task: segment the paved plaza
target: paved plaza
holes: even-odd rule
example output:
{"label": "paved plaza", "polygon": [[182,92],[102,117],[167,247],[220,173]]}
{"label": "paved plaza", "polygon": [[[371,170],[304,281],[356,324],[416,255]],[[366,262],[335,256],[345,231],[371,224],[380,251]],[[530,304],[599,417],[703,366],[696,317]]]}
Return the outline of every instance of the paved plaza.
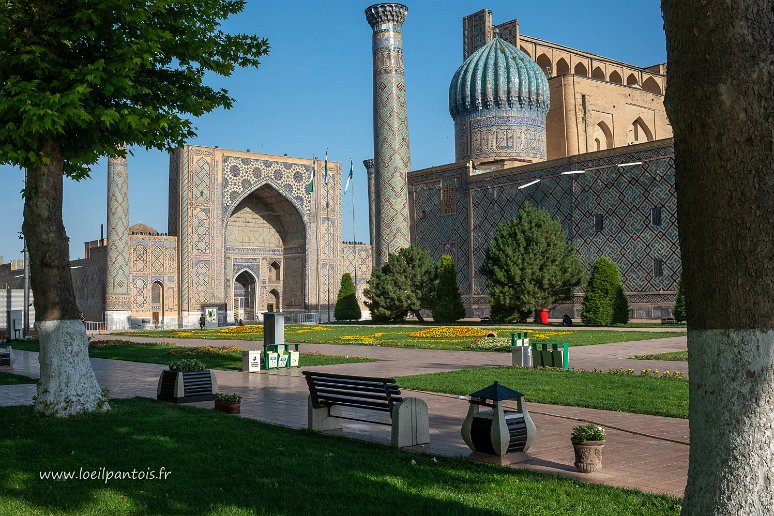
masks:
{"label": "paved plaza", "polygon": [[[537,442],[530,450],[531,461],[512,466],[605,484],[682,497],[687,478],[689,444],[688,420],[582,408],[530,403],[527,398],[527,406],[539,431]],[[402,376],[475,367],[510,365],[510,354],[505,353],[412,349],[371,346],[301,344],[300,351],[372,358],[380,361],[312,367],[316,370],[367,376]],[[242,416],[292,428],[305,428],[307,423],[307,384],[299,369],[247,373],[216,370],[220,391],[242,394]],[[572,367],[588,369],[632,368],[638,370],[645,368],[687,372],[686,362],[643,361],[630,359],[631,356],[686,350],[686,337],[675,337],[654,340],[570,348]],[[430,413],[431,444],[412,448],[416,451],[440,455],[465,456],[471,453],[460,436],[460,429],[468,408],[468,401],[449,395],[403,390],[407,395],[421,398],[427,402]],[[156,385],[163,365],[91,358],[99,382],[114,398],[155,397]],[[608,436],[603,454],[603,471],[592,474],[580,474],[575,471],[573,451],[569,438],[572,427],[589,421],[605,427]],[[389,426],[344,421],[344,430],[334,432],[349,437],[389,444],[390,438]],[[170,342],[180,345],[201,345],[234,346],[244,349],[259,349],[260,342],[105,336],[100,337],[143,342]],[[35,391],[35,385],[0,386],[0,405],[29,404]],[[39,373],[37,352],[17,351],[16,373],[36,377]],[[345,415],[383,421],[382,416],[345,409]],[[196,405],[212,407],[211,402]]]}

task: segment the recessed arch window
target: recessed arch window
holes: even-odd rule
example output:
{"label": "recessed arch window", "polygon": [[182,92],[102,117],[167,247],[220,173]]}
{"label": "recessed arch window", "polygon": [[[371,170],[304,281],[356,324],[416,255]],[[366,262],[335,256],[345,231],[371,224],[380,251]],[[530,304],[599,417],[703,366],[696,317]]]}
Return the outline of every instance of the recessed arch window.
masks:
{"label": "recessed arch window", "polygon": [[272,281],[281,281],[281,270],[280,266],[278,262],[275,261],[270,264],[269,270],[269,279]]}

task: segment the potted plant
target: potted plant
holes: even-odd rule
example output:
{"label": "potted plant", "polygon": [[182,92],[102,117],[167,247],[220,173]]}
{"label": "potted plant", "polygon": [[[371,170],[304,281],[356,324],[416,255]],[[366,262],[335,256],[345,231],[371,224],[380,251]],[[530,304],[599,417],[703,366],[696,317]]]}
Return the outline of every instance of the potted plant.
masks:
{"label": "potted plant", "polygon": [[584,473],[591,473],[601,470],[602,466],[602,449],[605,443],[606,436],[603,428],[595,425],[583,425],[573,428],[571,439],[575,453],[575,466],[578,471]]}
{"label": "potted plant", "polygon": [[230,414],[239,414],[241,405],[241,396],[236,393],[217,393],[215,401],[215,410],[221,411]]}
{"label": "potted plant", "polygon": [[183,403],[199,401],[209,401],[214,400],[217,389],[217,381],[214,373],[210,370],[200,361],[196,359],[180,359],[170,363],[168,370],[162,371],[157,388],[157,400],[179,403]]}

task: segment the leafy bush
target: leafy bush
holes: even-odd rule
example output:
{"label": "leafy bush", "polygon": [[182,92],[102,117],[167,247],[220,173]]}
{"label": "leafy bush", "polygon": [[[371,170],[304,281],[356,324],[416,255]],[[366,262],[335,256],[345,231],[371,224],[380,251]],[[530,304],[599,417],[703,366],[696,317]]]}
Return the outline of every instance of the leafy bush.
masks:
{"label": "leafy bush", "polygon": [[173,361],[169,365],[169,370],[175,372],[187,372],[198,371],[207,369],[204,363],[199,360],[195,359],[181,359]]}
{"label": "leafy bush", "polygon": [[678,285],[678,291],[673,312],[673,316],[676,322],[684,322],[687,318],[687,314],[686,301],[684,289],[683,284],[682,274],[681,274]]}
{"label": "leafy bush", "polygon": [[606,438],[605,432],[603,428],[595,425],[581,425],[573,428],[571,438],[572,442],[597,441],[604,441]]}
{"label": "leafy bush", "polygon": [[216,393],[216,400],[227,403],[239,403],[241,400],[241,396],[236,393]]}
{"label": "leafy bush", "polygon": [[432,309],[433,320],[436,322],[444,323],[453,322],[465,317],[465,311],[458,285],[456,268],[451,256],[447,255],[443,255],[438,265],[438,285],[436,294]]}
{"label": "leafy bush", "polygon": [[369,307],[373,321],[381,322],[393,321],[404,318],[410,313],[416,316],[419,321],[424,321],[419,310],[432,308],[437,282],[437,272],[428,252],[415,246],[410,246],[395,253],[389,254],[388,261],[380,268],[374,268],[365,293],[368,300],[365,304]]}
{"label": "leafy bush", "polygon": [[605,257],[600,257],[594,263],[586,289],[582,308],[581,317],[584,324],[590,326],[609,326],[616,323],[628,323],[628,302],[624,293],[619,270],[615,264]]}
{"label": "leafy bush", "polygon": [[582,284],[584,273],[583,266],[572,243],[568,239],[559,221],[542,208],[525,203],[520,209],[518,217],[507,222],[498,228],[487,252],[481,271],[489,282],[489,294],[492,320],[504,322],[524,322],[534,310],[551,306],[562,300],[571,298],[576,288]]}
{"label": "leafy bush", "polygon": [[350,273],[344,273],[341,279],[341,284],[336,303],[334,313],[335,320],[360,320],[362,315],[359,304],[357,300],[355,287]]}

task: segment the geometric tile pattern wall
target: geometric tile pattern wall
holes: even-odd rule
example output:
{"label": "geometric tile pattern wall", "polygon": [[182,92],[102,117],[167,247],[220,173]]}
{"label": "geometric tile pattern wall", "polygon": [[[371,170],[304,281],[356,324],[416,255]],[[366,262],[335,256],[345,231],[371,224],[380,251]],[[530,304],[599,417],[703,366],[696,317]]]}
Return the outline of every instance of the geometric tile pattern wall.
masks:
{"label": "geometric tile pattern wall", "polygon": [[370,245],[361,243],[353,244],[345,242],[342,247],[342,274],[349,273],[352,277],[356,287],[357,300],[362,304],[364,299],[364,291],[367,287],[367,283],[371,276],[373,265],[372,249]]}
{"label": "geometric tile pattern wall", "polygon": [[130,235],[130,273],[132,289],[131,308],[133,317],[150,317],[152,311],[160,311],[160,306],[150,304],[152,288],[154,283],[161,284],[164,302],[163,307],[164,314],[168,317],[177,315],[178,307],[177,291],[178,287],[177,257],[178,239],[172,236],[154,235]]}
{"label": "geometric tile pattern wall", "polygon": [[[433,260],[438,261],[444,253],[453,257],[456,266],[458,283],[461,293],[470,292],[470,264],[467,258],[470,243],[468,221],[467,167],[461,166],[425,175],[411,184],[412,243],[419,245],[429,252]],[[449,213],[445,213],[442,204],[443,194],[453,194],[454,209]]]}
{"label": "geometric tile pattern wall", "polygon": [[[458,166],[412,173],[409,177],[413,215],[412,238],[414,243],[426,249],[437,259],[442,247],[456,242],[456,260],[460,286],[466,306],[488,305],[487,284],[479,270],[494,232],[503,223],[516,216],[525,202],[541,206],[560,221],[589,271],[594,260],[600,256],[607,256],[620,267],[624,286],[631,303],[664,303],[674,298],[681,269],[677,228],[673,148],[670,142],[654,142],[590,155],[591,159],[576,160],[543,168],[538,164],[502,171],[484,173]],[[456,214],[444,215],[440,205],[442,184],[457,180],[458,201]],[[651,210],[654,206],[662,209],[661,226],[651,224]],[[654,275],[653,258],[663,260],[663,276]],[[594,223],[596,215],[604,215],[603,230],[597,233]],[[564,170],[593,169],[584,174],[560,175]],[[538,178],[540,183],[521,189],[517,187]],[[623,167],[616,165],[635,162],[643,164]]]}
{"label": "geometric tile pattern wall", "polygon": [[402,42],[402,26],[407,14],[407,8],[400,4],[377,4],[366,9],[366,18],[373,30],[372,43],[373,65],[373,95],[375,188],[379,193],[376,207],[374,253],[376,266],[386,262],[388,253],[407,247],[410,243],[406,176],[411,169]]}

